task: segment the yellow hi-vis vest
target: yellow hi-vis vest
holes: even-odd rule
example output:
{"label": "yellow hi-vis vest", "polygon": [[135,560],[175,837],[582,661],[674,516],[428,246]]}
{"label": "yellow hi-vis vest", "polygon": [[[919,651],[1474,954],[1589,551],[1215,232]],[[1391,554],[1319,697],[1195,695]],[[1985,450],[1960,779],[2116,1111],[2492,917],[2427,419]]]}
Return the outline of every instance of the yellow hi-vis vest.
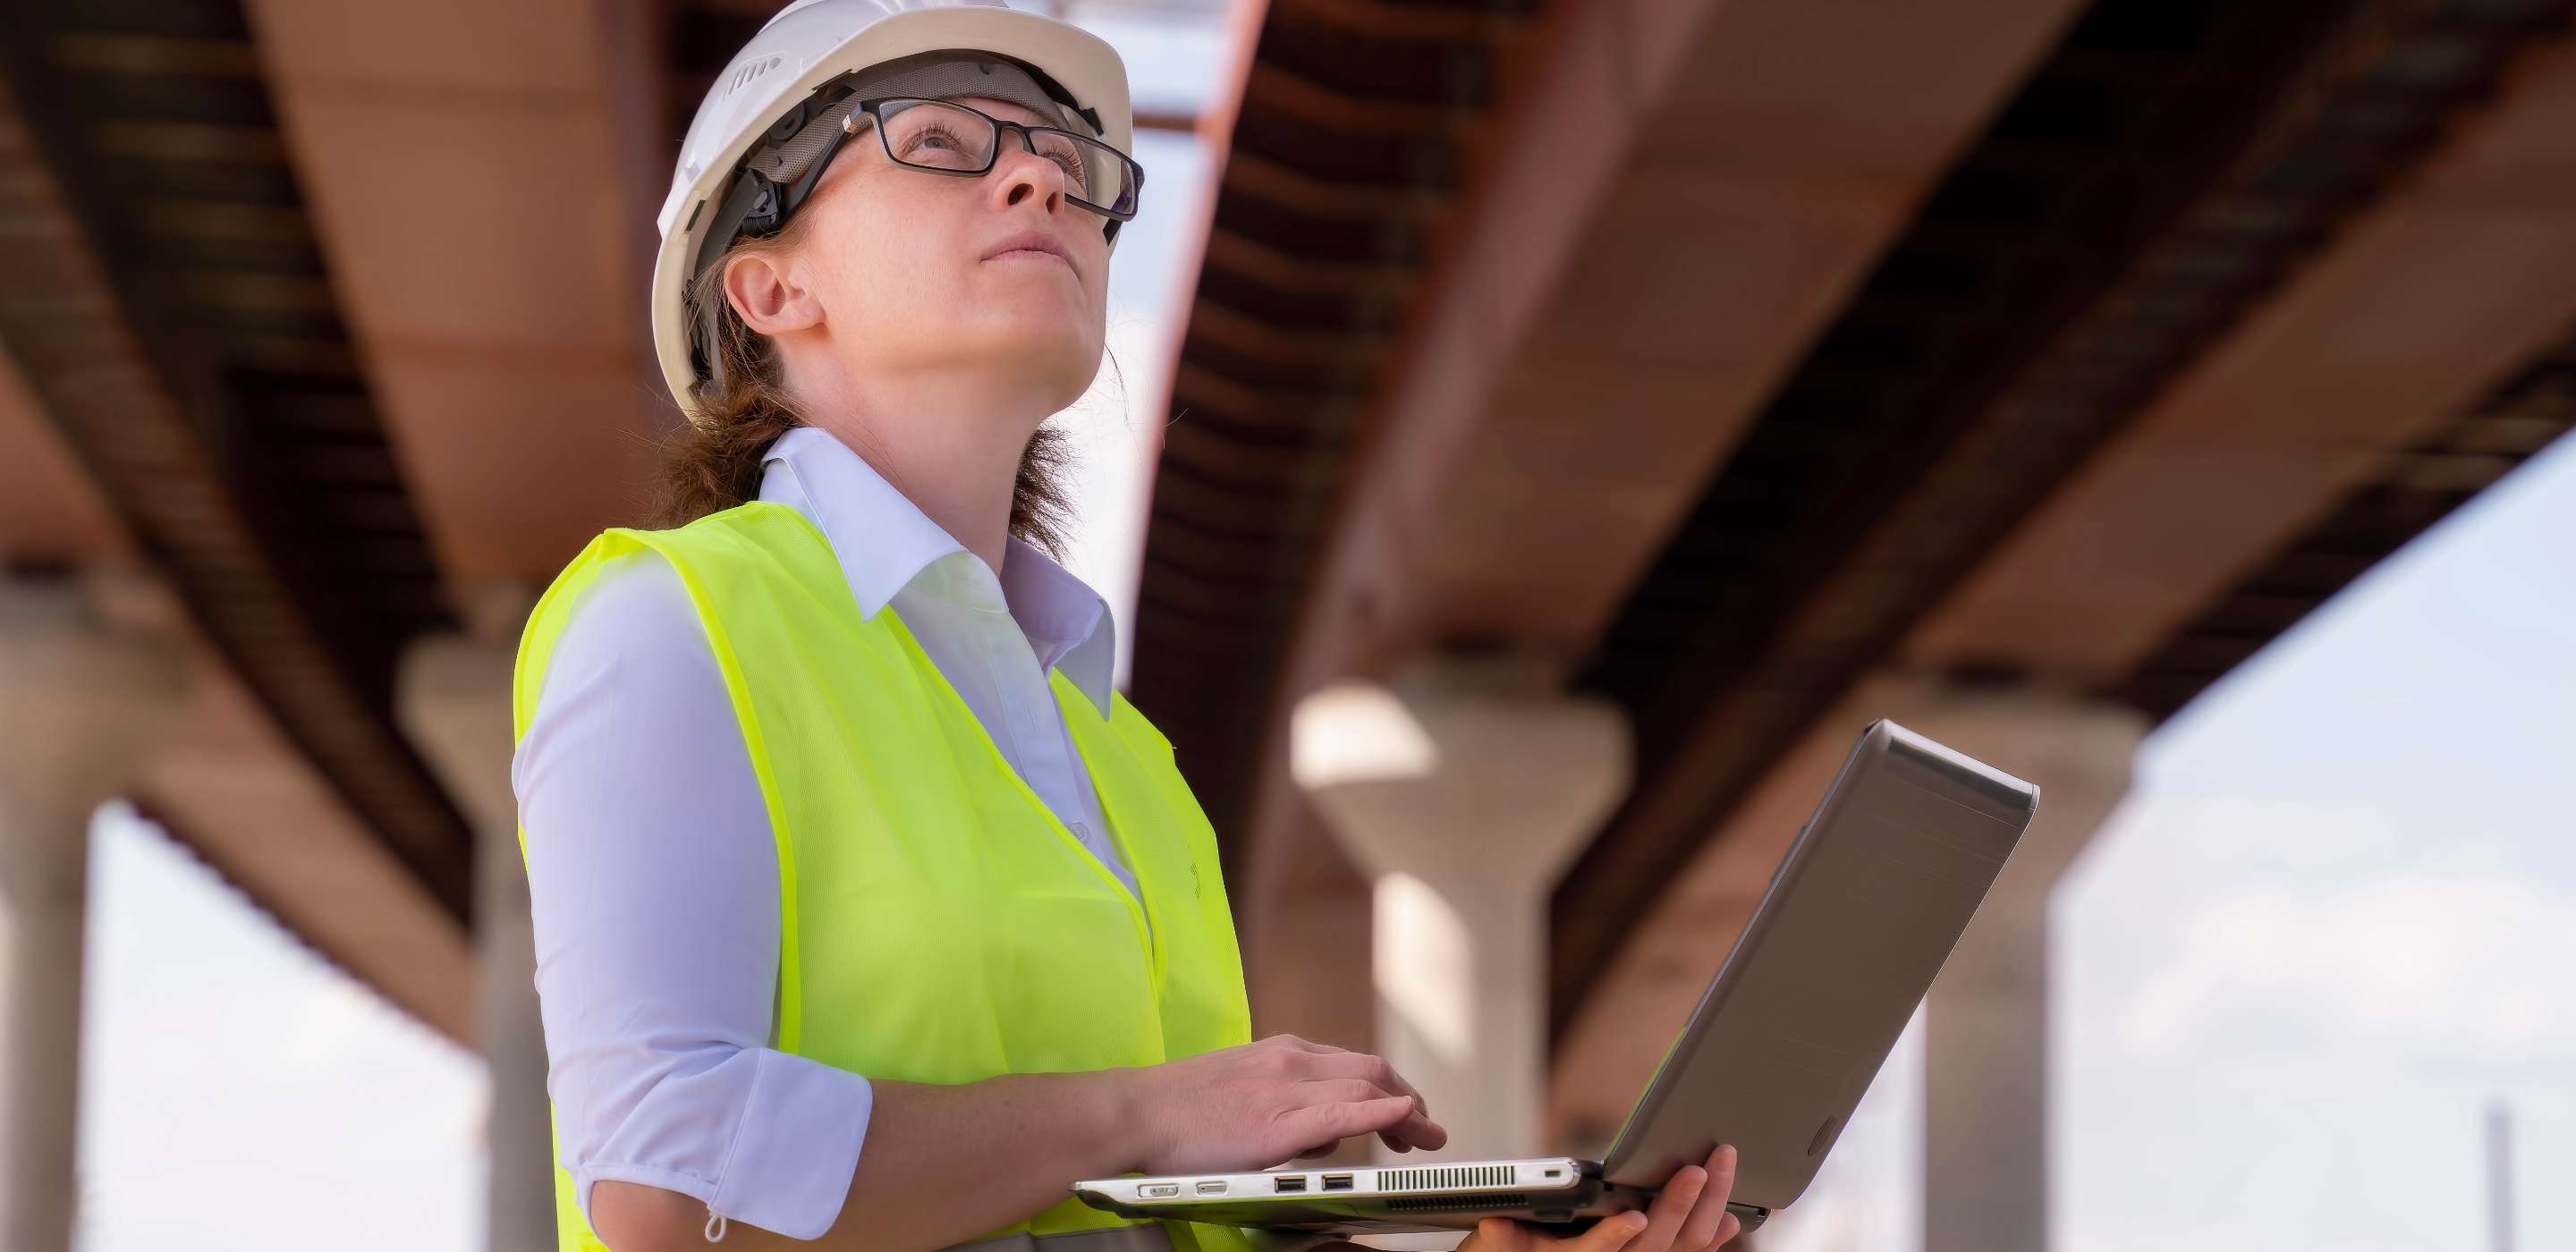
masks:
{"label": "yellow hi-vis vest", "polygon": [[[1143,900],[1141,904],[1029,789],[890,606],[864,619],[823,534],[789,505],[754,501],[669,531],[607,529],[559,575],[533,611],[520,644],[514,683],[514,736],[525,736],[553,649],[588,586],[614,557],[650,549],[669,561],[692,599],[726,684],[769,816],[779,874],[781,931],[775,1046],[874,1079],[958,1085],[1004,1074],[1147,1066],[1249,1041],[1249,1017],[1235,935],[1211,827],[1175,766],[1170,743],[1120,695],[1107,718],[1060,672],[1049,675],[1060,708]],[[1132,1224],[1068,1197],[1031,1219],[978,1238]],[[557,1132],[556,1198],[562,1249],[601,1252],[562,1165]],[[1179,1252],[1238,1252],[1250,1246],[1234,1228],[1163,1222]],[[870,1140],[865,1152],[905,1152],[908,1145]]]}

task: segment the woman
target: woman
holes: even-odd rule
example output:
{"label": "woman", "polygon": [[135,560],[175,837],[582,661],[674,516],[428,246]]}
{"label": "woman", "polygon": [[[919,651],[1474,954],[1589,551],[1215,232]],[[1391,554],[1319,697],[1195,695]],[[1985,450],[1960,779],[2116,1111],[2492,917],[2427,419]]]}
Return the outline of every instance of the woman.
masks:
{"label": "woman", "polygon": [[[1243,1232],[1181,1223],[1129,1223],[1065,1199],[1069,1180],[1128,1172],[1259,1169],[1372,1133],[1398,1152],[1446,1142],[1417,1093],[1379,1058],[1279,1035],[1253,1043],[1215,842],[1161,735],[1109,687],[1113,626],[1099,597],[1053,561],[1056,445],[1039,424],[1082,394],[1102,359],[1108,255],[1138,192],[1123,67],[1105,44],[1069,26],[983,0],[803,0],[773,19],[717,80],[682,146],[653,289],[656,345],[690,427],[673,454],[669,529],[605,531],[558,578],[532,615],[520,648],[514,771],[533,898],[564,1248],[657,1249],[728,1238],[757,1248],[799,1239],[852,1248],[1236,1249]],[[1606,1221],[1571,1243],[1589,1252],[1696,1252],[1731,1237],[1725,1155],[1678,1175],[1651,1216]],[[1555,1246],[1532,1229],[1498,1219],[1468,1238],[1471,1252]]]}

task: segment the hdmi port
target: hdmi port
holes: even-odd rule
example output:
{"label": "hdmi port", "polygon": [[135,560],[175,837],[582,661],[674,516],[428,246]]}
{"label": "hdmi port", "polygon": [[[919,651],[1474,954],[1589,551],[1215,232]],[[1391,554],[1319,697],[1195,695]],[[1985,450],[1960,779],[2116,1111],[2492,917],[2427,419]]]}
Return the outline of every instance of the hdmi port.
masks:
{"label": "hdmi port", "polygon": [[1296,1176],[1280,1176],[1275,1181],[1275,1191],[1279,1193],[1304,1192],[1307,1188],[1307,1178],[1301,1174]]}
{"label": "hdmi port", "polygon": [[1354,1188],[1354,1174],[1327,1174],[1322,1177],[1322,1191],[1348,1191]]}

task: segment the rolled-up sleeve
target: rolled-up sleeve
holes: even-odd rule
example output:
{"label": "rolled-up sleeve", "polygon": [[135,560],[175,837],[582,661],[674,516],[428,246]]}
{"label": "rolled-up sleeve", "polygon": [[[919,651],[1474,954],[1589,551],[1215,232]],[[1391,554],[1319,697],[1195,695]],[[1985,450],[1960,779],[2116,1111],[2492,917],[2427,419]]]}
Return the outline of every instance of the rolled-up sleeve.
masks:
{"label": "rolled-up sleeve", "polygon": [[597,1180],[638,1182],[693,1196],[717,1215],[795,1238],[818,1238],[836,1221],[864,1142],[873,1095],[866,1078],[770,1047],[781,923],[772,828],[719,669],[678,575],[656,554],[624,556],[594,582],[556,646],[531,724],[513,759],[513,780],[527,841],[539,994],[560,1149],[586,1218]]}

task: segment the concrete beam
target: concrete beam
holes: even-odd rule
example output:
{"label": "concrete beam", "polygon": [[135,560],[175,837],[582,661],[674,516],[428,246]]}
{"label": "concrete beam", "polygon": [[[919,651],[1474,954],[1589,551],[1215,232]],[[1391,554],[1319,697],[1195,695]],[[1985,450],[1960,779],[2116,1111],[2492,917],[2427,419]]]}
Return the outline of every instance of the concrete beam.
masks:
{"label": "concrete beam", "polygon": [[1589,645],[1777,386],[1845,303],[1930,191],[2083,6],[2074,0],[1987,0],[1958,6],[1867,0],[1756,0],[1718,6],[1706,21],[1543,306],[1491,380],[1488,411],[1438,488],[1418,565],[1423,634],[1445,637],[1518,637]]}
{"label": "concrete beam", "polygon": [[132,545],[54,427],[44,417],[11,356],[0,351],[0,563],[70,565],[104,557],[130,563],[135,557]]}
{"label": "concrete beam", "polygon": [[2297,534],[2428,426],[2468,406],[2524,360],[2562,340],[2576,315],[2576,44],[2563,37],[2537,44],[2506,76],[2495,99],[2460,122],[2447,148],[2339,234],[2230,338],[2202,357],[1914,629],[1901,649],[1906,662],[1934,666],[2006,662],[2071,683],[2115,682],[2206,604]]}
{"label": "concrete beam", "polygon": [[[38,409],[63,436],[117,518],[159,567],[209,648],[223,653],[223,671],[258,689],[254,720],[271,733],[254,757],[273,764],[273,749],[297,755],[334,795],[324,807],[352,806],[429,899],[463,916],[464,833],[368,697],[369,657],[419,611],[390,598],[405,580],[328,564],[331,539],[272,478],[239,474],[237,397],[213,400],[218,364],[263,360],[259,347],[223,338],[238,328],[218,319],[189,322],[199,339],[174,331],[169,317],[129,320],[131,307],[168,308],[152,284],[198,272],[103,248],[120,227],[169,209],[87,189],[77,212],[57,169],[81,168],[99,132],[74,105],[99,99],[59,86],[126,57],[211,57],[227,75],[247,74],[247,44],[47,35],[39,24],[17,43],[0,39],[11,82],[0,107],[0,194],[14,229],[1,233],[0,331]],[[291,244],[296,215],[251,211],[217,227],[251,225]],[[264,812],[249,830],[264,854],[293,847],[267,827],[278,815]],[[278,284],[291,303],[312,295],[291,278]],[[244,780],[225,770],[208,779],[219,792]],[[383,546],[399,552],[404,542],[398,524]]]}
{"label": "concrete beam", "polygon": [[[2077,8],[2072,0],[1993,0],[1964,15],[1885,2],[1662,2],[1568,7],[1527,44],[1542,59],[1477,189],[1475,214],[1443,261],[1378,408],[1381,433],[1358,466],[1293,636],[1274,720],[1299,696],[1344,673],[1371,673],[1439,637],[1534,639],[1571,649],[1588,642],[1778,376],[1786,371],[1945,167]],[[1286,770],[1282,721],[1259,757],[1245,845],[1257,891],[1303,821]]]}
{"label": "concrete beam", "polygon": [[639,358],[644,310],[638,255],[655,204],[636,204],[639,162],[622,137],[659,131],[661,114],[631,115],[647,95],[631,62],[658,46],[635,14],[610,0],[543,3],[479,0],[439,5],[348,4],[338,0],[250,0],[247,5],[291,153],[364,367],[440,564],[455,583],[547,577],[602,525],[630,521],[653,469],[653,437],[676,419]]}

